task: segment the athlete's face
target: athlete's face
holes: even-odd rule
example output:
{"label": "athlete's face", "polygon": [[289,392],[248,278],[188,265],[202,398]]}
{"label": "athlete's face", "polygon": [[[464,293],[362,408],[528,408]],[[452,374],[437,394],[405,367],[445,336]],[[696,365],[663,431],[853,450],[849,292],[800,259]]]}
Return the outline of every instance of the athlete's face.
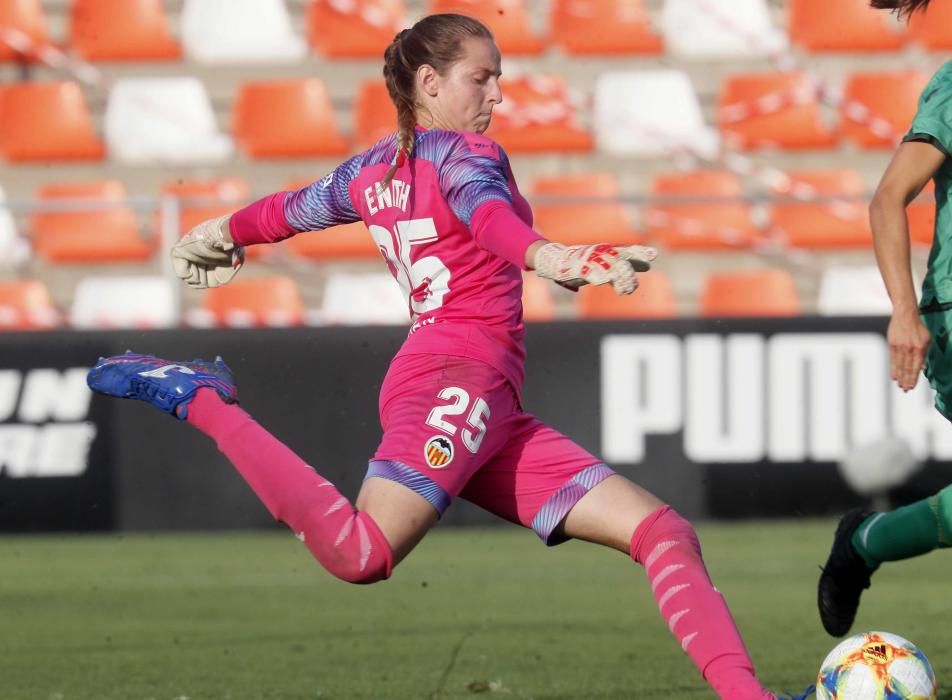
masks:
{"label": "athlete's face", "polygon": [[462,57],[441,75],[428,66],[421,67],[418,77],[418,91],[422,104],[421,120],[425,126],[428,114],[431,126],[456,131],[483,133],[489,127],[493,108],[503,100],[499,85],[501,57],[497,48],[491,40],[473,37],[464,40]]}

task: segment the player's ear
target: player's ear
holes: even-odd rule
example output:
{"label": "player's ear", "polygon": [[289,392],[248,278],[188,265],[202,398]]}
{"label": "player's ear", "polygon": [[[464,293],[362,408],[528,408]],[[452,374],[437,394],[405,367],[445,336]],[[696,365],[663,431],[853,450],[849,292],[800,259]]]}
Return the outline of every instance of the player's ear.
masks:
{"label": "player's ear", "polygon": [[417,86],[419,91],[431,97],[436,97],[438,93],[439,83],[439,75],[435,69],[430,64],[422,64],[417,70],[416,74]]}

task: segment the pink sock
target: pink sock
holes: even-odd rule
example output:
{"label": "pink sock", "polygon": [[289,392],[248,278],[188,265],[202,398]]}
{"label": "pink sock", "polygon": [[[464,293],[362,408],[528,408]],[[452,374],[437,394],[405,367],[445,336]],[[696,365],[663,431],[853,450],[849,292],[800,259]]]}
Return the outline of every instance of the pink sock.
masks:
{"label": "pink sock", "polygon": [[635,561],[644,565],[648,579],[662,615],[671,631],[719,697],[732,700],[759,700],[775,698],[756,679],[751,661],[725,601],[713,585],[704,564],[696,534],[691,524],[668,506],[664,506],[643,519],[631,539],[630,555]]}
{"label": "pink sock", "polygon": [[324,567],[335,576],[354,583],[369,583],[390,577],[392,566],[392,551],[376,524],[367,514],[356,510],[336,488],[263,428],[237,405],[224,403],[213,389],[203,388],[198,391],[189,406],[187,422],[214,439],[220,449],[237,469],[274,518],[288,525]]}

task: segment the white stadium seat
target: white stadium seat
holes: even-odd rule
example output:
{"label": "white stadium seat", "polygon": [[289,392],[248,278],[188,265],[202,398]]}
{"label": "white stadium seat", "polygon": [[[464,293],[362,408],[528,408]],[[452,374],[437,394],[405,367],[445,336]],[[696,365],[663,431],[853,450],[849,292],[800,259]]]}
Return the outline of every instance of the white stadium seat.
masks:
{"label": "white stadium seat", "polygon": [[[878,268],[874,265],[859,267],[834,266],[824,270],[820,283],[817,305],[817,311],[820,315],[837,316],[857,316],[868,315],[887,316],[892,313],[892,306]],[[915,288],[920,289],[917,281]]]}
{"label": "white stadium seat", "polygon": [[607,154],[652,157],[664,156],[687,150],[711,157],[716,153],[720,142],[717,132],[705,123],[697,96],[687,74],[678,70],[646,70],[642,71],[610,71],[598,75],[595,92],[594,123],[598,149]]}
{"label": "white stadium seat", "polygon": [[719,57],[727,58],[736,57],[763,56],[783,51],[789,47],[786,35],[773,26],[766,0],[730,0],[729,4],[716,0],[665,0],[661,22],[666,47],[669,52],[683,56],[700,58]]}
{"label": "white stadium seat", "polygon": [[291,20],[284,0],[186,0],[181,17],[181,34],[186,57],[199,63],[218,64],[279,63],[299,61],[307,54],[307,45],[303,38],[294,33]]}
{"label": "white stadium seat", "polygon": [[393,277],[387,273],[354,273],[334,272],[328,279],[324,288],[322,304],[318,320],[322,323],[347,325],[390,324],[409,324],[409,313],[407,302]]}
{"label": "white stadium seat", "polygon": [[104,121],[104,132],[111,157],[129,164],[165,164],[218,163],[230,158],[234,150],[233,140],[219,130],[209,96],[202,82],[193,77],[165,77],[161,78],[128,78],[116,80],[110,91]]}
{"label": "white stadium seat", "polygon": [[73,327],[83,329],[135,328],[170,328],[178,323],[178,309],[175,289],[171,280],[158,276],[116,276],[112,277],[88,277],[81,279],[76,288],[72,305],[69,312],[69,322]]}
{"label": "white stadium seat", "polygon": [[15,267],[27,261],[30,256],[30,246],[24,238],[18,235],[17,228],[11,211],[5,204],[6,198],[4,190],[0,187],[0,268]]}

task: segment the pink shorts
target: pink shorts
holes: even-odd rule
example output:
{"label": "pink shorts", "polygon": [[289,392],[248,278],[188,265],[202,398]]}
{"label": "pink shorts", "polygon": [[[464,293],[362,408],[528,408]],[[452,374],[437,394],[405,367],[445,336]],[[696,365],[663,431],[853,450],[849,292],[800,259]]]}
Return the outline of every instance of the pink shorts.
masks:
{"label": "pink shorts", "polygon": [[381,388],[379,410],[384,436],[370,464],[366,478],[379,477],[399,482],[427,499],[441,515],[457,495],[501,517],[534,530],[548,545],[565,541],[553,532],[573,506],[594,486],[615,472],[567,437],[523,411],[514,388],[495,368],[478,361],[452,355],[405,355],[394,360]]}

